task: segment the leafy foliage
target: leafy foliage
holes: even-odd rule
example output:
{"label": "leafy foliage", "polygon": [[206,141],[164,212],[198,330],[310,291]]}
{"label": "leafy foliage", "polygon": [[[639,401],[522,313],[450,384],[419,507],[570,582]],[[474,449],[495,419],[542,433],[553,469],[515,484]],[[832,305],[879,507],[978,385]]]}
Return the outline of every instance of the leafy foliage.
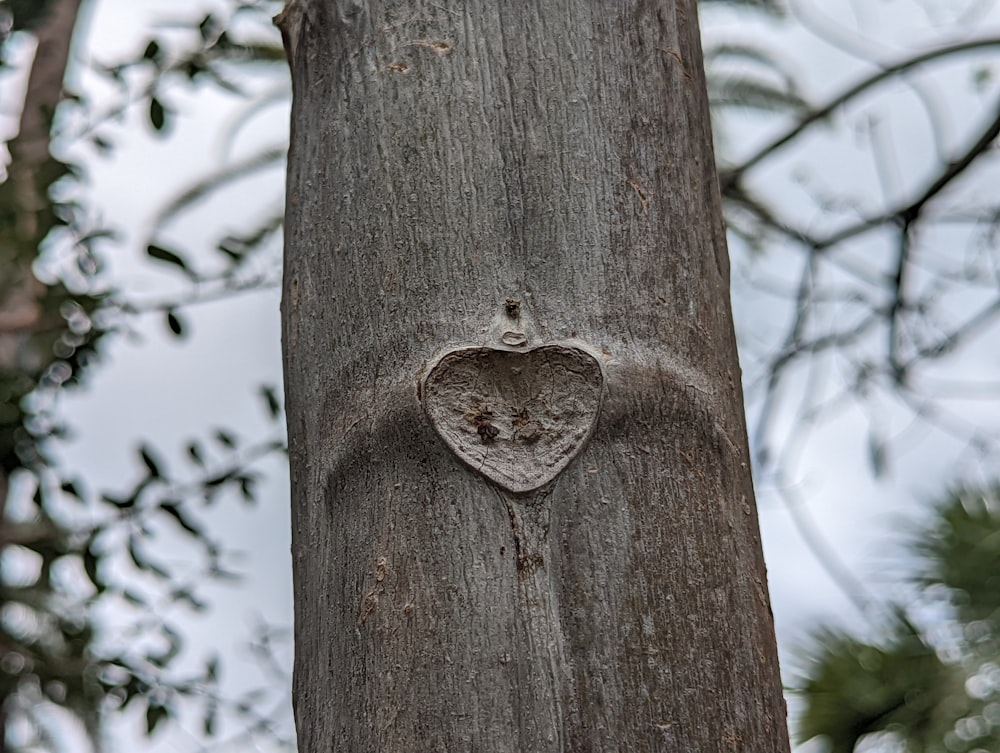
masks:
{"label": "leafy foliage", "polygon": [[828,740],[830,753],[852,753],[858,741],[868,734],[889,731],[907,739],[913,750],[932,750],[949,727],[943,721],[963,714],[963,695],[964,675],[955,666],[944,664],[933,650],[901,620],[891,627],[885,643],[873,645],[831,628],[819,631],[811,638],[817,649],[811,674],[801,691],[809,700],[809,709],[799,722],[799,737],[804,741],[823,734]]}
{"label": "leafy foliage", "polygon": [[[219,744],[242,749],[250,739],[271,738],[278,748],[288,744],[271,716],[286,713],[282,702],[271,712],[242,698],[225,698],[218,687],[219,659],[210,656],[201,672],[182,674],[175,668],[185,640],[171,616],[177,609],[203,611],[207,605],[200,591],[207,582],[239,580],[225,548],[201,520],[198,509],[228,498],[254,503],[260,474],[254,466],[264,458],[284,451],[279,406],[269,386],[263,407],[275,425],[275,438],[252,443],[241,442],[232,430],[218,429],[207,439],[188,442],[189,468],[172,470],[161,451],[146,443],[137,448],[133,484],[112,490],[97,490],[51,460],[49,447],[62,430],[52,411],[61,390],[82,382],[97,359],[103,339],[128,326],[127,318],[148,310],[163,310],[169,330],[178,337],[187,332],[180,309],[196,297],[136,307],[124,292],[107,288],[101,277],[100,250],[115,237],[110,230],[90,224],[79,170],[47,153],[38,161],[38,142],[48,151],[50,133],[24,133],[29,146],[11,145],[12,162],[0,187],[0,326],[0,499],[3,570],[0,579],[0,700],[4,716],[4,751],[55,750],[58,744],[51,732],[51,708],[57,707],[77,718],[96,744],[105,715],[139,708],[149,735],[157,734],[190,705],[201,705],[204,734],[221,735],[220,718],[239,719],[245,731]],[[101,125],[145,98],[152,127],[161,134],[169,131],[171,112],[161,93],[171,77],[224,82],[230,74],[226,66],[248,54],[210,18],[199,23],[195,47],[182,52],[150,40],[137,61],[104,71],[121,86],[126,104],[109,112],[96,114],[76,132],[107,154],[115,145]],[[229,257],[230,269],[207,281],[190,267],[183,255],[151,242],[146,251],[150,259],[177,269],[190,284],[216,284],[215,293],[223,292],[248,251]],[[186,539],[192,549],[186,569],[161,559],[151,541],[167,534]],[[14,31],[46,23],[44,3],[7,3]],[[84,98],[76,97],[63,102],[77,117],[43,121],[62,137],[89,112]],[[144,67],[151,72],[138,96],[128,90],[137,79],[124,73]],[[238,3],[233,13],[269,13],[275,4]],[[276,635],[262,627],[254,643],[270,646]],[[112,629],[100,615],[114,612],[125,626]],[[59,263],[49,262],[52,248],[58,249]],[[270,694],[251,688],[262,701]]]}
{"label": "leafy foliage", "polygon": [[1000,486],[983,491],[958,488],[950,496],[950,503],[939,508],[931,523],[914,538],[909,546],[923,564],[917,575],[917,582],[927,591],[939,585],[947,589],[959,620],[967,625],[983,621],[992,630],[1000,630]]}
{"label": "leafy foliage", "polygon": [[[201,676],[176,678],[170,670],[183,645],[183,636],[167,617],[173,605],[200,612],[206,607],[198,589],[208,581],[238,581],[221,543],[197,520],[197,505],[211,505],[224,496],[254,502],[258,473],[251,468],[254,462],[284,448],[280,439],[245,446],[221,429],[208,441],[191,441],[191,469],[175,475],[152,447],[140,446],[137,453],[138,480],[125,490],[91,494],[83,482],[72,478],[61,482],[49,471],[40,471],[31,515],[4,527],[9,563],[36,562],[35,573],[0,583],[0,597],[6,605],[0,629],[8,666],[15,662],[17,671],[0,674],[0,689],[11,713],[29,718],[40,711],[40,700],[65,706],[91,727],[107,712],[144,703],[149,734],[175,716],[182,700],[198,702],[217,715],[221,709],[251,718],[255,710],[238,708],[221,696],[208,670]],[[191,539],[201,552],[190,556],[193,567],[186,573],[157,559],[148,542],[168,528]],[[134,639],[111,640],[97,626],[96,614],[111,607],[121,616],[132,614]],[[91,509],[89,524],[71,523],[73,509]],[[22,743],[27,750],[38,741],[27,740]]]}
{"label": "leafy foliage", "polygon": [[[884,735],[908,753],[941,753],[1000,749],[1000,681],[997,660],[1000,655],[1000,605],[996,583],[1000,565],[1000,486],[983,490],[957,489],[935,509],[930,521],[907,542],[908,551],[919,561],[913,578],[919,593],[904,606],[892,606],[890,619],[877,630],[881,637],[868,642],[835,627],[822,627],[813,633],[804,652],[804,672],[797,689],[806,705],[796,727],[800,742],[820,736],[826,739],[831,753],[852,753],[868,735]],[[930,607],[947,615],[947,626],[937,622],[921,630],[907,617]]]}

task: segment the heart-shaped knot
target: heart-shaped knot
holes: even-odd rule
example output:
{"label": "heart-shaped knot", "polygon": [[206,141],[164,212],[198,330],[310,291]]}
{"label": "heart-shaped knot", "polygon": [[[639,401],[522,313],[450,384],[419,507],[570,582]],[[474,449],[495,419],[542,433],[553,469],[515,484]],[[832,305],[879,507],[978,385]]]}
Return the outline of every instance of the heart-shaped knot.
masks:
{"label": "heart-shaped knot", "polygon": [[524,493],[539,488],[556,477],[582,449],[596,425],[603,393],[603,374],[597,359],[582,349],[565,345],[545,345],[523,352],[474,347],[456,350],[443,355],[427,374],[422,391],[425,410],[437,433],[461,460],[499,486],[514,493]]}

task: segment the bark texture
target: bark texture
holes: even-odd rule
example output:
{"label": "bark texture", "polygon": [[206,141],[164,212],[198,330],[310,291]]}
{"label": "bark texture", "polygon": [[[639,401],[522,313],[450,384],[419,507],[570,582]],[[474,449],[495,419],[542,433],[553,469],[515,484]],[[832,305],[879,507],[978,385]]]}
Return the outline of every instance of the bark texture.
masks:
{"label": "bark texture", "polygon": [[[292,479],[296,631],[295,706],[301,752],[728,751],[772,753],[789,749],[753,495],[728,292],[728,261],[718,195],[694,1],[388,2],[292,1],[281,18],[295,88],[287,201],[283,331]],[[558,390],[591,390],[593,373],[558,379],[535,418],[527,405],[543,379],[516,369],[573,369],[556,360],[488,356],[534,350],[585,363],[584,350],[600,363],[602,400],[592,434],[579,429],[592,398],[564,401]],[[530,444],[558,453],[563,430],[581,436],[577,454],[553,480],[531,490]],[[496,484],[474,466],[493,452],[508,452],[500,482]],[[493,404],[447,406],[441,383],[457,395],[492,395]],[[509,369],[502,375],[466,376],[479,363]],[[454,360],[468,371],[441,373]]]}

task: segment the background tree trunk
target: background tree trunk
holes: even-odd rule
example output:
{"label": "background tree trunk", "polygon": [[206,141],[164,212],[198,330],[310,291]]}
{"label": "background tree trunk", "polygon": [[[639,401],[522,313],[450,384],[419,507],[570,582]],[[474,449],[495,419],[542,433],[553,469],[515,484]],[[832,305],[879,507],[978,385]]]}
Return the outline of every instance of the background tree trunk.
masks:
{"label": "background tree trunk", "polygon": [[[63,95],[63,84],[81,0],[54,0],[34,32],[37,42],[20,117],[18,134],[9,144],[11,159],[0,187],[0,222],[10,226],[15,242],[0,246],[0,266],[5,270],[0,285],[0,380],[3,384],[3,402],[20,400],[28,374],[40,371],[44,363],[39,359],[33,335],[64,325],[62,317],[45,311],[42,302],[47,287],[34,276],[32,265],[50,224],[38,220],[50,207],[46,182],[41,174],[52,161],[50,151],[52,118]],[[6,511],[11,472],[21,464],[16,452],[15,432],[20,422],[20,413],[6,410],[0,420],[0,551],[10,540]],[[0,753],[7,751],[6,738],[9,695],[5,691],[0,698]],[[50,351],[41,357],[54,358]]]}
{"label": "background tree trunk", "polygon": [[[38,42],[31,66],[19,122],[18,135],[9,144],[11,158],[0,193],[7,211],[0,221],[13,227],[15,242],[0,247],[0,263],[5,272],[0,284],[0,376],[39,371],[36,354],[28,354],[32,333],[64,324],[61,315],[47,316],[40,302],[46,286],[36,279],[31,268],[37,256],[39,245],[51,225],[38,219],[46,212],[51,212],[46,183],[40,174],[53,161],[50,152],[52,119],[63,94],[63,84],[73,36],[82,0],[53,0],[33,34]],[[0,436],[0,526],[3,522],[9,472],[18,461],[13,456],[13,445]],[[6,427],[0,425],[1,435]]]}
{"label": "background tree trunk", "polygon": [[[324,751],[782,751],[789,746],[752,491],[738,366],[728,299],[728,271],[694,1],[401,3],[293,0],[280,19],[292,68],[294,97],[287,201],[283,336],[293,495],[293,543],[296,608],[295,704],[301,753]],[[537,443],[518,433],[518,405],[504,403],[502,382],[552,386]],[[474,470],[537,479],[555,460],[530,452],[570,454],[577,439],[583,450],[549,485],[516,495]],[[591,388],[604,397],[590,441],[587,423]],[[457,454],[435,432],[429,414],[443,422]],[[478,390],[488,398],[480,406],[460,403]],[[561,347],[512,356],[551,342]]]}

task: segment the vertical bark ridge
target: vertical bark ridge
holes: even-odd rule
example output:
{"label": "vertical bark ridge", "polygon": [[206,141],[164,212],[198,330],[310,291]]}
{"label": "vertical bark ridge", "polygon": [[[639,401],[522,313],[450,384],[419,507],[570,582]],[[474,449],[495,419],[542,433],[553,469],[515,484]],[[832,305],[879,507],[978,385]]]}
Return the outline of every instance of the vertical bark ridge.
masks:
{"label": "vertical bark ridge", "polygon": [[[284,313],[285,372],[293,485],[296,610],[296,712],[302,753],[331,750],[540,752],[787,751],[782,702],[749,470],[724,260],[725,254],[693,0],[621,2],[340,2],[312,0],[291,58],[295,93],[289,166]],[[499,348],[494,324],[508,297],[518,298],[534,323],[532,345],[582,340],[602,365],[606,393],[602,412],[588,444],[551,484],[526,496],[503,493],[448,449],[431,426],[418,387],[440,354],[471,344]]]}

